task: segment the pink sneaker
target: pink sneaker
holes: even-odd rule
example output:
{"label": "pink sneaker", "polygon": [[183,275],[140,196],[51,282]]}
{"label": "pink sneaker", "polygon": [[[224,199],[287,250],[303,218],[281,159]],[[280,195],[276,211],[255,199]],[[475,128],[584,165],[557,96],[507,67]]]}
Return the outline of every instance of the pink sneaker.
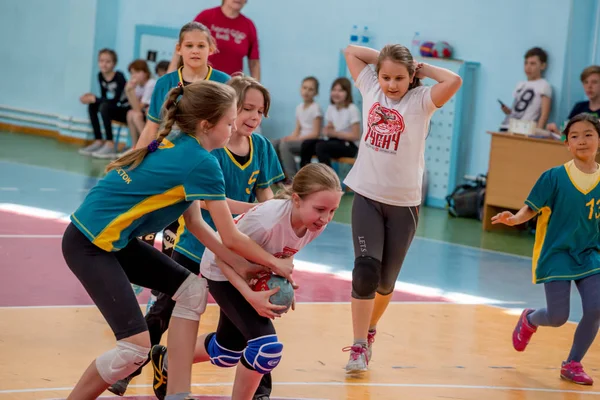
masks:
{"label": "pink sneaker", "polygon": [[537,331],[537,327],[530,324],[527,319],[527,315],[534,311],[533,309],[525,309],[522,313],[516,326],[513,332],[513,346],[515,350],[520,352],[524,351],[528,344],[533,334]]}
{"label": "pink sneaker", "polygon": [[593,385],[593,379],[584,371],[581,363],[575,361],[565,362],[565,360],[562,364],[561,373],[561,378],[574,383],[582,385]]}

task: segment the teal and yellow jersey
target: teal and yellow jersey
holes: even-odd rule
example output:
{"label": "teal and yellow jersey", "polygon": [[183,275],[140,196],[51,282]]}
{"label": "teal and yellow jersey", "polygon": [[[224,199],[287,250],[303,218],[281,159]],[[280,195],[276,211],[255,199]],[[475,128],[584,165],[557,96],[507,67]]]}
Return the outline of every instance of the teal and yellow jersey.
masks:
{"label": "teal and yellow jersey", "polygon": [[225,185],[223,175],[217,159],[200,145],[196,138],[186,134],[176,133],[163,140],[158,150],[147,155],[139,166],[132,170],[121,168],[110,171],[88,194],[81,205],[71,216],[71,220],[85,236],[97,246],[106,251],[119,251],[133,238],[159,231],[180,217],[194,200],[225,200]]}
{"label": "teal and yellow jersey", "polygon": [[[148,119],[156,123],[160,124],[161,120],[161,109],[166,98],[170,90],[180,85],[184,85],[182,74],[182,66],[178,70],[167,74],[158,79],[153,91],[147,115]],[[229,82],[230,76],[223,72],[216,70],[209,66],[209,70],[205,80],[209,80],[224,83]]]}
{"label": "teal and yellow jersey", "polygon": [[[250,152],[248,161],[243,165],[239,163],[227,148],[214,150],[212,153],[218,161],[225,177],[226,197],[235,200],[250,203],[256,201],[256,189],[266,188],[274,183],[284,179],[284,174],[274,149],[270,142],[259,134],[252,134],[250,138]],[[177,238],[175,243],[174,250],[194,260],[200,261],[205,249],[204,245],[193,236],[184,226],[180,225]],[[208,211],[203,209],[202,214],[204,219],[212,228],[217,229]]]}
{"label": "teal and yellow jersey", "polygon": [[542,174],[531,191],[525,203],[530,208],[539,213],[532,262],[533,283],[543,283],[558,280],[577,280],[600,272],[600,195],[599,174],[593,177],[594,181],[588,185],[578,176],[583,174],[572,162],[550,169]]}

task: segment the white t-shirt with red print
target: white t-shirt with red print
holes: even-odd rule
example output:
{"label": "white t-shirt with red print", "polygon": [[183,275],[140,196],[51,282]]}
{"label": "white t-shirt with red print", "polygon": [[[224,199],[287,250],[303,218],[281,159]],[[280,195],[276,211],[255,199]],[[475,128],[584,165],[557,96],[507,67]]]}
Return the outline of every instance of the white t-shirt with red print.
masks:
{"label": "white t-shirt with red print", "polygon": [[[238,230],[247,235],[266,251],[279,258],[287,258],[291,257],[308,244],[323,231],[325,227],[316,232],[306,231],[303,237],[298,237],[291,226],[291,214],[293,205],[291,200],[274,199],[258,204],[245,214],[241,214],[234,219]],[[202,258],[200,266],[200,271],[203,277],[215,281],[228,281],[216,263],[214,253],[206,249]]]}
{"label": "white t-shirt with red print", "polygon": [[348,186],[358,194],[381,203],[397,206],[416,206],[421,204],[421,190],[424,167],[425,142],[431,117],[437,108],[431,99],[431,87],[420,86],[408,91],[400,101],[391,100],[383,94],[375,72],[368,64],[359,75],[355,83],[363,98],[363,132],[356,161],[344,182]]}

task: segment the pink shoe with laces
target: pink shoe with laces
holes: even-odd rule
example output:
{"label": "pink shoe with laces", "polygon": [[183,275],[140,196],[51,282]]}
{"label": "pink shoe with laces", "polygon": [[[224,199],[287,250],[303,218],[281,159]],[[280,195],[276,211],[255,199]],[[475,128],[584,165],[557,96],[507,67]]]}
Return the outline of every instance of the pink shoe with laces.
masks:
{"label": "pink shoe with laces", "polygon": [[534,311],[533,309],[525,309],[522,313],[516,326],[513,332],[512,341],[513,339],[513,346],[515,350],[520,352],[524,351],[528,344],[533,334],[537,331],[537,327],[531,325],[527,319],[527,315]]}
{"label": "pink shoe with laces", "polygon": [[561,373],[561,378],[574,383],[582,385],[593,385],[593,379],[583,370],[583,366],[580,362],[572,361],[568,362],[564,361],[562,364]]}
{"label": "pink shoe with laces", "polygon": [[349,346],[342,349],[342,351],[346,352],[350,352],[349,360],[346,366],[346,372],[350,373],[368,371],[368,363],[369,361],[367,353],[367,348],[359,344],[354,344],[356,345]]}

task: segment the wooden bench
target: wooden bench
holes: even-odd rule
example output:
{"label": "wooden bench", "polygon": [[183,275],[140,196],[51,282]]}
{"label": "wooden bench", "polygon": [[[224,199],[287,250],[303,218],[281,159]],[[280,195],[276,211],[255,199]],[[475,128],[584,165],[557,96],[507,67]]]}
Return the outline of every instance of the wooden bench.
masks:
{"label": "wooden bench", "polygon": [[352,157],[341,157],[343,158],[333,159],[332,159],[334,162],[351,165],[354,165],[356,158]]}

